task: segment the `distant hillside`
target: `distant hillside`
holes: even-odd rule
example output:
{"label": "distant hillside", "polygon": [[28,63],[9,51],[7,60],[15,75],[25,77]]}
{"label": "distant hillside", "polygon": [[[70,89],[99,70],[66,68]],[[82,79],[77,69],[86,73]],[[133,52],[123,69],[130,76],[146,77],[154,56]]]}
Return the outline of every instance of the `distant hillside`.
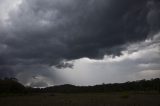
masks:
{"label": "distant hillside", "polygon": [[130,91],[159,91],[160,93],[160,78],[155,78],[157,79],[146,80],[142,80],[130,82],[122,83],[106,84],[91,86],[81,86],[67,85],[63,85],[50,87],[42,89],[41,90],[45,92],[52,92],[69,93],[73,93],[90,92],[113,92]]}
{"label": "distant hillside", "polygon": [[67,84],[65,85],[54,86],[45,88],[37,88],[25,87],[21,84],[14,78],[7,78],[2,80],[0,80],[0,94],[5,93],[85,93],[102,92],[116,92],[133,91],[156,91],[160,92],[160,78],[153,79],[149,80],[142,80],[130,82],[122,83],[106,84],[91,86],[76,86]]}

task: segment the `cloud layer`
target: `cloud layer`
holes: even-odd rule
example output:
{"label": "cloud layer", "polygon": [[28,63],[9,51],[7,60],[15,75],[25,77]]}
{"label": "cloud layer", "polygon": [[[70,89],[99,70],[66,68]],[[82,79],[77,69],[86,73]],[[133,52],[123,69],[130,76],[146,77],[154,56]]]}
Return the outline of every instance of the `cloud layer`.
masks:
{"label": "cloud layer", "polygon": [[[86,57],[92,59],[103,59],[104,55],[110,55],[117,56],[122,55],[122,51],[128,49],[128,44],[145,40],[151,38],[159,31],[160,25],[160,2],[157,0],[136,0],[132,1],[128,0],[99,0],[101,1],[93,0],[45,0],[12,0],[14,1],[6,0],[1,0],[0,3],[0,69],[1,77],[12,76],[18,76],[22,73],[30,73],[28,77],[37,74],[35,75],[49,76],[51,66],[66,67],[72,67],[72,64],[64,63],[62,62],[67,61],[74,60]],[[56,74],[53,74],[54,80],[57,80]],[[9,7],[6,10],[5,7]]]}

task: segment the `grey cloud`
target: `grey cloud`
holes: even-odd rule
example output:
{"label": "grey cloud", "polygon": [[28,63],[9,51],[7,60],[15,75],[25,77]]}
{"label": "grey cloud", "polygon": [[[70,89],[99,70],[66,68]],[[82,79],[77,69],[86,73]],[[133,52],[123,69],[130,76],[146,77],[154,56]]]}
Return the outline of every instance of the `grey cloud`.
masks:
{"label": "grey cloud", "polygon": [[8,66],[3,65],[5,66],[1,65],[0,68],[0,78],[13,77],[15,76],[15,73],[14,73],[12,68]]}
{"label": "grey cloud", "polygon": [[148,8],[150,8],[150,10],[147,17],[148,21],[148,23],[151,25],[151,29],[155,31],[159,31],[160,25],[159,19],[160,17],[160,3],[159,2],[157,3],[156,1],[156,3],[152,1],[151,1],[149,2],[148,3]]}
{"label": "grey cloud", "polygon": [[[55,69],[54,69],[47,65],[38,64],[34,65],[25,65],[19,64],[21,65],[12,66],[12,70],[13,69],[15,73],[15,77],[19,79],[19,81],[25,85],[26,86],[40,87],[44,87],[54,85],[67,83],[68,82],[64,80],[63,77],[62,77],[57,74],[56,73]],[[43,85],[45,86],[42,86]]]}
{"label": "grey cloud", "polygon": [[[105,1],[100,1],[98,2],[94,0],[91,2],[90,0],[86,1],[75,1],[69,0],[65,2],[63,0],[59,1],[49,1],[51,0],[44,1],[38,0],[30,1],[25,1],[20,7],[19,11],[11,13],[10,20],[12,24],[11,29],[14,37],[11,39],[7,39],[6,43],[10,46],[12,50],[10,51],[9,55],[14,55],[11,57],[16,57],[22,59],[36,59],[49,64],[55,64],[62,59],[75,59],[83,57],[87,57],[94,58],[101,57],[105,54],[100,54],[100,50],[112,48],[114,46],[118,46],[127,42],[140,40],[145,39],[148,33],[148,27],[146,18],[147,12],[146,6],[146,2],[134,2],[132,4],[125,0],[127,2],[118,2],[119,4],[117,6],[117,2]],[[139,6],[135,10],[134,6]],[[13,62],[17,59],[13,58]],[[117,52],[121,52],[118,49]]]}
{"label": "grey cloud", "polygon": [[[84,57],[92,58],[97,59],[102,59],[105,54],[115,55],[120,55],[122,50],[126,49],[125,44],[127,43],[140,41],[146,39],[151,32],[157,32],[160,27],[159,18],[152,18],[155,17],[159,17],[159,0],[136,0],[132,1],[128,0],[103,0],[99,1],[95,0],[84,0],[86,1],[78,0],[23,0],[19,7],[9,13],[9,18],[2,28],[0,24],[0,55],[5,61],[5,65],[9,65],[14,66],[14,70],[22,69],[27,67],[20,68],[16,66],[18,65],[27,66],[40,64],[45,65],[49,67],[53,65],[62,67],[71,66],[70,64],[62,64],[62,60],[71,60],[78,59]],[[31,74],[33,70],[39,70],[39,68],[34,69],[33,67],[28,69]],[[21,71],[14,72],[17,74],[21,72]],[[44,74],[40,71],[36,73]],[[0,59],[0,65],[3,65],[1,61]],[[47,68],[42,68],[43,70],[47,70]]]}
{"label": "grey cloud", "polygon": [[56,68],[73,68],[73,63],[63,62],[63,60],[60,64],[56,65]]}

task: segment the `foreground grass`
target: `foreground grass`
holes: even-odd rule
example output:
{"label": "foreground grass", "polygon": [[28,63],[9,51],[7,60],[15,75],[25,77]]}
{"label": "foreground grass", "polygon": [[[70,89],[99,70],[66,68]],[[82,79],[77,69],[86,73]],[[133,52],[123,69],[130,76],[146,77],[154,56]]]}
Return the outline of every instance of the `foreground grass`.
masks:
{"label": "foreground grass", "polygon": [[73,94],[41,94],[23,95],[14,95],[4,96],[0,96],[0,106],[160,106],[160,94],[156,93],[133,93],[123,92],[121,93],[91,93]]}

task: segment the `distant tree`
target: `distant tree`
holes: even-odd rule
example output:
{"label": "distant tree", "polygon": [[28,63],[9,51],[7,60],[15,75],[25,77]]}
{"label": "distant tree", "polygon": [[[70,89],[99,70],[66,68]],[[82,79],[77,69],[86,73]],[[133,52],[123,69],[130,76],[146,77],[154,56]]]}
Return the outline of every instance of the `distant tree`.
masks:
{"label": "distant tree", "polygon": [[21,84],[20,84],[16,78],[6,78],[2,80],[1,78],[0,83],[0,93],[22,93],[25,89],[25,87]]}

